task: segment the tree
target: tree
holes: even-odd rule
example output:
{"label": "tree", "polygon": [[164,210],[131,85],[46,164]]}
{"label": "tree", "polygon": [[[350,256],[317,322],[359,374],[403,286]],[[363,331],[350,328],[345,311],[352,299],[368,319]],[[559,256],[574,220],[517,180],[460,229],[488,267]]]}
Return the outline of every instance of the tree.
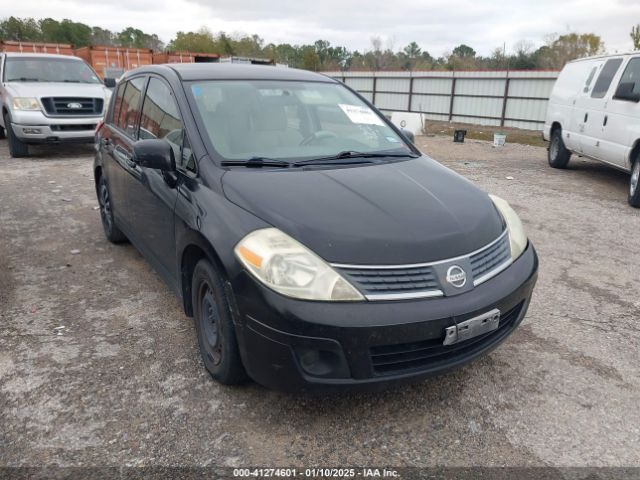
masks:
{"label": "tree", "polygon": [[27,41],[31,42],[38,41],[42,41],[42,34],[38,23],[32,18],[26,18],[22,19],[12,16],[5,19],[0,23],[0,38],[4,40],[17,41]]}
{"label": "tree", "polygon": [[604,44],[599,36],[592,33],[581,34],[575,33],[571,33],[560,36],[550,36],[547,41],[547,45],[539,49],[535,54],[537,58],[539,67],[559,70],[568,62],[575,59],[604,53],[605,48]]}
{"label": "tree", "polygon": [[460,45],[453,49],[452,54],[458,57],[463,58],[471,58],[476,56],[476,53],[474,49],[465,44],[460,44]]}
{"label": "tree", "polygon": [[206,53],[218,53],[217,48],[217,43],[211,31],[206,28],[202,28],[197,32],[177,32],[176,37],[168,44],[167,49],[171,51],[188,51]]}
{"label": "tree", "polygon": [[640,24],[637,25],[632,27],[630,34],[631,40],[632,38],[633,46],[634,50],[640,50]]}

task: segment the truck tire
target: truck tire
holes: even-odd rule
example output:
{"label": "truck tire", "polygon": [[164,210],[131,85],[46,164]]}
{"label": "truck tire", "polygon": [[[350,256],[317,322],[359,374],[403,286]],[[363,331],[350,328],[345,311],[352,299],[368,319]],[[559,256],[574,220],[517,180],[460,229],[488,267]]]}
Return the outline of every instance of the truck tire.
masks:
{"label": "truck tire", "polygon": [[628,204],[636,208],[640,208],[640,154],[636,156],[635,161],[633,165],[630,181],[628,200]]}
{"label": "truck tire", "polygon": [[562,132],[561,128],[557,128],[552,131],[548,151],[548,160],[549,164],[552,168],[565,169],[571,157],[571,153],[565,146],[562,137]]}
{"label": "truck tire", "polygon": [[9,116],[5,113],[4,117],[4,121],[6,133],[8,141],[9,150],[11,157],[18,158],[27,157],[29,153],[28,145],[17,138],[14,133],[12,129]]}
{"label": "truck tire", "polygon": [[195,266],[192,277],[192,304],[201,357],[205,367],[212,377],[220,383],[226,385],[233,385],[241,383],[247,378],[240,356],[230,304],[229,293],[225,290],[223,274],[207,259],[202,259]]}

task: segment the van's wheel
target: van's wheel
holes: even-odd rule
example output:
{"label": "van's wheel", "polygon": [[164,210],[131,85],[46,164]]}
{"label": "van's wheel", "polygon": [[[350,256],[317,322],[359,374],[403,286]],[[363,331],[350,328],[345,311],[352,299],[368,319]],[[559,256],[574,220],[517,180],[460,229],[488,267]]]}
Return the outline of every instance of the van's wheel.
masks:
{"label": "van's wheel", "polygon": [[0,127],[0,139],[4,139],[6,138],[5,129],[2,127]]}
{"label": "van's wheel", "polygon": [[630,180],[629,194],[628,198],[628,202],[632,207],[640,208],[640,155],[638,155],[634,163]]}
{"label": "van's wheel", "polygon": [[206,259],[202,259],[196,264],[192,278],[192,304],[201,357],[206,368],[213,378],[222,384],[231,385],[240,383],[246,379],[246,374],[240,357],[228,295],[224,287],[223,276],[213,264]]}
{"label": "van's wheel", "polygon": [[562,132],[561,128],[557,128],[552,131],[548,153],[548,161],[550,166],[554,168],[562,169],[566,168],[571,156],[571,152],[565,147],[562,137]]}
{"label": "van's wheel", "polygon": [[11,157],[16,158],[27,157],[29,154],[28,145],[18,139],[15,135],[11,126],[10,120],[8,114],[5,113],[4,117],[4,121],[7,138],[8,140],[9,150]]}
{"label": "van's wheel", "polygon": [[126,237],[118,227],[115,222],[111,200],[110,190],[104,176],[100,176],[97,188],[98,197],[101,220],[106,238],[113,243],[120,243],[126,241]]}

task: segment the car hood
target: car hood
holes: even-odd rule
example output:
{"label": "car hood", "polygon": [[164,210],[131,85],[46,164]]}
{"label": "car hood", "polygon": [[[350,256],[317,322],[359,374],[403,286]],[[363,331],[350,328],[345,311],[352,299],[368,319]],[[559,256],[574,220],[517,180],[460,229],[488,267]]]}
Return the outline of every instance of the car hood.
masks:
{"label": "car hood", "polygon": [[356,264],[405,264],[435,261],[467,254],[484,246],[497,238],[504,228],[502,219],[488,196],[464,178],[429,158],[423,157],[412,160],[382,164],[343,168],[304,170],[233,169],[223,176],[223,188],[228,199],[296,239],[329,262]]}
{"label": "car hood", "polygon": [[12,92],[13,97],[34,97],[38,98],[43,97],[83,97],[106,98],[110,97],[111,91],[101,84],[66,83],[52,82],[12,82],[4,85]]}

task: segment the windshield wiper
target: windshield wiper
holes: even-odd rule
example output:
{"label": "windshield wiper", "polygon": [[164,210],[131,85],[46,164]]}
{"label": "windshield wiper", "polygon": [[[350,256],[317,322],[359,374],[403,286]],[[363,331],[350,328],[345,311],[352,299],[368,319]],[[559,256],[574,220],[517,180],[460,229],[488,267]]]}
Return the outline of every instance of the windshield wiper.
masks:
{"label": "windshield wiper", "polygon": [[295,166],[304,165],[326,164],[345,163],[359,163],[361,162],[348,162],[348,160],[355,159],[362,159],[361,163],[371,163],[365,159],[374,158],[386,158],[390,157],[395,158],[416,158],[419,156],[409,152],[370,152],[348,151],[342,151],[335,155],[331,156],[315,158],[294,162]]}
{"label": "windshield wiper", "polygon": [[37,82],[41,81],[37,78],[32,78],[22,77],[18,77],[20,78],[15,78],[7,80],[5,81],[10,82],[18,81],[27,82]]}
{"label": "windshield wiper", "polygon": [[234,160],[225,160],[221,162],[221,166],[245,166],[250,168],[271,167],[290,167],[295,164],[289,161],[274,159],[266,157],[253,157],[247,160],[242,159]]}

